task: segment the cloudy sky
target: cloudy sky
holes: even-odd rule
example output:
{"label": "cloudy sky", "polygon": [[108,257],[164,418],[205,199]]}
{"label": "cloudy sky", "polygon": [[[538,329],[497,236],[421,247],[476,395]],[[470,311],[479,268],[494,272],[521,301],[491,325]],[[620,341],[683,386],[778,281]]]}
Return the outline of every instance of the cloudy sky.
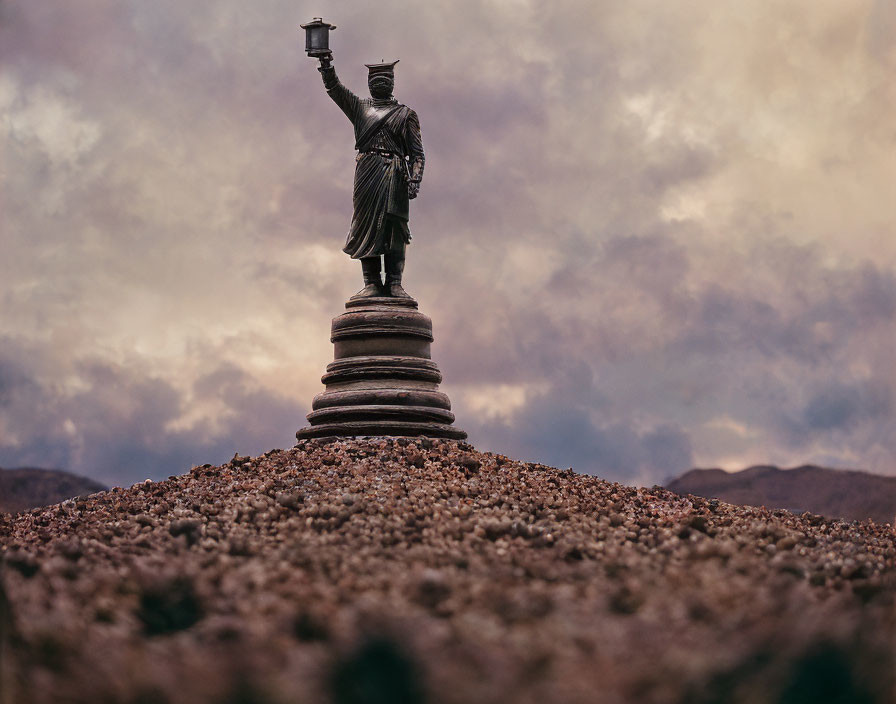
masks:
{"label": "cloudy sky", "polygon": [[297,25],[319,14],[339,26],[330,39],[339,76],[359,93],[366,86],[364,62],[398,58],[396,96],[419,113],[428,161],[420,198],[413,202],[406,286],[434,321],[434,350],[460,425],[478,448],[648,485],[695,466],[819,463],[896,475],[896,4],[887,0],[717,0],[370,2],[313,3],[302,0],[0,0],[0,466],[58,466],[116,485],[183,472],[193,465],[292,445],[332,353],[328,323],[360,284],[359,265],[340,252],[351,215],[352,128],[324,92]]}

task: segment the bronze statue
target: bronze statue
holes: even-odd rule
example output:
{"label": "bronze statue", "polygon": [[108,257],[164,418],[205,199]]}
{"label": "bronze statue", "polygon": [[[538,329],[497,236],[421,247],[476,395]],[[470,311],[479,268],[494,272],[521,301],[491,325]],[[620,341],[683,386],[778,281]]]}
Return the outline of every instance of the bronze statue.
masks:
{"label": "bronze statue", "polygon": [[[401,286],[406,246],[411,237],[408,225],[409,200],[417,196],[424,167],[424,157],[417,114],[392,97],[395,63],[368,64],[370,98],[359,98],[341,84],[332,66],[328,34],[336,27],[318,17],[300,27],[306,31],[306,53],[320,59],[320,69],[327,92],[353,123],[358,153],[354,182],[354,213],[344,251],[362,262],[365,287],[345,303],[345,312],[333,319],[330,338],[334,347],[334,357],[321,380],[327,388],[313,399],[307,427],[298,430],[297,439],[368,436],[421,436],[464,439],[467,433],[453,426],[454,418],[449,397],[438,389],[443,376],[431,356],[432,322]],[[381,280],[381,258],[385,259],[386,284]]]}
{"label": "bronze statue", "polygon": [[[340,82],[332,65],[332,53],[327,50],[318,57],[325,89],[353,124],[357,152],[353,196],[354,213],[344,250],[354,259],[361,259],[364,286],[353,298],[382,297],[410,298],[401,285],[405,259],[405,249],[412,236],[408,227],[409,201],[418,195],[424,167],[424,155],[419,121],[416,112],[393,98],[395,62],[367,64],[370,98],[359,98]],[[381,256],[385,261],[385,285],[381,277]]]}

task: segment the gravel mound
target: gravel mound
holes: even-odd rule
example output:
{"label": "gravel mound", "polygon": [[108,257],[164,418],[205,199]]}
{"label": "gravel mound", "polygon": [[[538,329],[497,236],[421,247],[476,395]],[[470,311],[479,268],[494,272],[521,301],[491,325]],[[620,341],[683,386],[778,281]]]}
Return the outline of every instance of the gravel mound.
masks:
{"label": "gravel mound", "polygon": [[609,702],[893,702],[895,536],[889,525],[835,521],[815,515],[741,507],[664,490],[626,487],[591,477],[475,451],[467,444],[438,439],[307,440],[293,449],[196,468],[186,475],[101,493],[15,516],[0,514],[0,703],[190,704]]}

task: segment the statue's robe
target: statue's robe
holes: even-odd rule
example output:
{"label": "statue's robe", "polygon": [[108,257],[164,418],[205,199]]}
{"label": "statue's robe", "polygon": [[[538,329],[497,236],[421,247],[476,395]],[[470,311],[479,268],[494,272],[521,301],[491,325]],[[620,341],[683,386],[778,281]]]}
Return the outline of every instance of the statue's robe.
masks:
{"label": "statue's robe", "polygon": [[409,227],[408,169],[413,167],[415,176],[422,176],[424,156],[419,121],[416,112],[394,100],[381,100],[357,97],[338,80],[333,68],[322,71],[327,92],[353,124],[357,151],[353,198],[354,212],[344,251],[356,259],[401,251],[411,238]]}

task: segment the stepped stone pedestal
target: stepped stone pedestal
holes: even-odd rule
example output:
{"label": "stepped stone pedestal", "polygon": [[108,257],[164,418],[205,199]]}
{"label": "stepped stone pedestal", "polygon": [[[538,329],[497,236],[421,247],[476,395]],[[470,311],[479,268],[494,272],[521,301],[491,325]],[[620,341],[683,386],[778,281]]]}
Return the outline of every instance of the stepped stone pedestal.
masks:
{"label": "stepped stone pedestal", "polygon": [[452,425],[454,418],[448,396],[437,389],[442,376],[430,353],[430,346],[433,339],[431,319],[417,310],[418,302],[409,298],[375,297],[350,299],[345,305],[347,311],[332,320],[331,339],[334,345],[334,361],[328,365],[322,380],[327,389],[313,399],[311,412],[306,417],[311,425],[296,432],[297,439],[331,436],[423,436],[464,439],[468,434]]}

